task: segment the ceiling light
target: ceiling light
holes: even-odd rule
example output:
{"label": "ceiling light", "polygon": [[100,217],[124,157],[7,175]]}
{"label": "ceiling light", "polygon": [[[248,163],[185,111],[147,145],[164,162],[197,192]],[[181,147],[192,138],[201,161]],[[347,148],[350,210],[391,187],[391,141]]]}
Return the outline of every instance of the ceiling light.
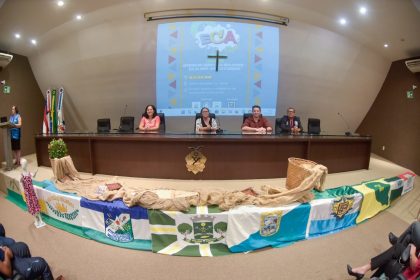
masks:
{"label": "ceiling light", "polygon": [[81,20],[82,19],[82,15],[78,14],[78,16],[77,14],[75,18],[77,19],[75,20]]}
{"label": "ceiling light", "polygon": [[22,38],[21,37],[21,35],[19,33],[15,33],[14,35],[16,39]]}
{"label": "ceiling light", "polygon": [[37,45],[37,41],[35,39],[31,39],[31,43],[34,45]]}
{"label": "ceiling light", "polygon": [[387,48],[390,46],[388,44],[384,44],[384,47]]}
{"label": "ceiling light", "polygon": [[57,1],[57,5],[61,7],[64,5],[64,1]]}
{"label": "ceiling light", "polygon": [[346,25],[347,24],[347,20],[345,18],[341,18],[339,21],[340,24],[342,25]]}
{"label": "ceiling light", "polygon": [[359,13],[363,15],[365,15],[367,12],[367,8],[362,6],[362,7],[359,8]]}

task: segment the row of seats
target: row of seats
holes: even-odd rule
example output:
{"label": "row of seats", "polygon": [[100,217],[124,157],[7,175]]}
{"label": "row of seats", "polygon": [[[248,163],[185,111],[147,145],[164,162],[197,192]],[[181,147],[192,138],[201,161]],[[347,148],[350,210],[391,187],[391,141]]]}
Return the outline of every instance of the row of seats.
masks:
{"label": "row of seats", "polygon": [[[128,116],[123,116],[120,120],[120,125],[118,131],[124,133],[130,133],[134,132],[134,117]],[[107,133],[111,131],[111,127],[110,118],[104,119],[97,119],[97,129],[98,133]],[[310,118],[308,120],[308,127],[307,134],[320,134],[320,119]],[[165,121],[165,117],[164,113],[157,113],[160,118],[160,123],[159,132],[165,132],[166,128]],[[280,134],[282,133],[280,125],[281,118],[276,118],[275,123],[275,133]],[[252,116],[252,113],[244,113],[243,116],[243,122],[248,118]],[[210,118],[216,119],[216,115],[214,113],[210,113]],[[196,113],[195,120],[201,117],[201,113]],[[195,130],[195,121],[194,123],[194,132]]]}

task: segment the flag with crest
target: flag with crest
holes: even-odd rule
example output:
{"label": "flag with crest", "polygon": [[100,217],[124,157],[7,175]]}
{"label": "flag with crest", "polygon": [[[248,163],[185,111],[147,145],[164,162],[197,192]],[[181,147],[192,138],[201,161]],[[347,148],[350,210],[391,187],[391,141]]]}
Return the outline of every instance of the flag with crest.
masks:
{"label": "flag with crest", "polygon": [[226,244],[227,218],[227,212],[222,212],[217,206],[200,206],[196,207],[192,207],[189,212],[150,210],[148,210],[153,252],[170,255],[189,256],[216,256],[230,254],[229,250]]}

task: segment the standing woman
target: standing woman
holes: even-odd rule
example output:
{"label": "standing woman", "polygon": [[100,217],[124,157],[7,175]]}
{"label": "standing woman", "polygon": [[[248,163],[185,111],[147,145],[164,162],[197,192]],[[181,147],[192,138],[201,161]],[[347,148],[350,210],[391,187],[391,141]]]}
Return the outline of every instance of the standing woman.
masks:
{"label": "standing woman", "polygon": [[15,127],[11,129],[11,143],[14,159],[15,157],[15,165],[20,166],[21,149],[20,145],[21,133],[22,120],[17,106],[13,105],[12,108],[12,114],[9,119],[10,123],[14,124],[16,126]]}
{"label": "standing woman", "polygon": [[157,114],[155,105],[147,105],[140,121],[139,126],[139,130],[144,131],[158,131],[160,126],[160,118]]}
{"label": "standing woman", "polygon": [[208,108],[207,107],[203,107],[201,110],[201,117],[196,120],[196,132],[213,132],[217,130],[217,124],[216,120],[210,117],[210,113]]}

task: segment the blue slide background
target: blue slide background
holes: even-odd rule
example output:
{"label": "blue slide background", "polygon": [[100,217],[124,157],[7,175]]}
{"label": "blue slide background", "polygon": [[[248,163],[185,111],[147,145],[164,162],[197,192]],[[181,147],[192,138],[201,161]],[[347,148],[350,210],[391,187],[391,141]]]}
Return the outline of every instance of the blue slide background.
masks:
{"label": "blue slide background", "polygon": [[[280,30],[275,27],[234,22],[179,22],[158,24],[157,46],[156,85],[157,105],[158,111],[170,116],[191,116],[200,111],[201,107],[205,106],[218,115],[241,115],[250,111],[253,104],[261,105],[263,114],[267,116],[275,116],[276,110],[278,87]],[[219,72],[215,71],[216,60],[207,56],[215,55],[217,51],[228,58],[219,60]]]}

